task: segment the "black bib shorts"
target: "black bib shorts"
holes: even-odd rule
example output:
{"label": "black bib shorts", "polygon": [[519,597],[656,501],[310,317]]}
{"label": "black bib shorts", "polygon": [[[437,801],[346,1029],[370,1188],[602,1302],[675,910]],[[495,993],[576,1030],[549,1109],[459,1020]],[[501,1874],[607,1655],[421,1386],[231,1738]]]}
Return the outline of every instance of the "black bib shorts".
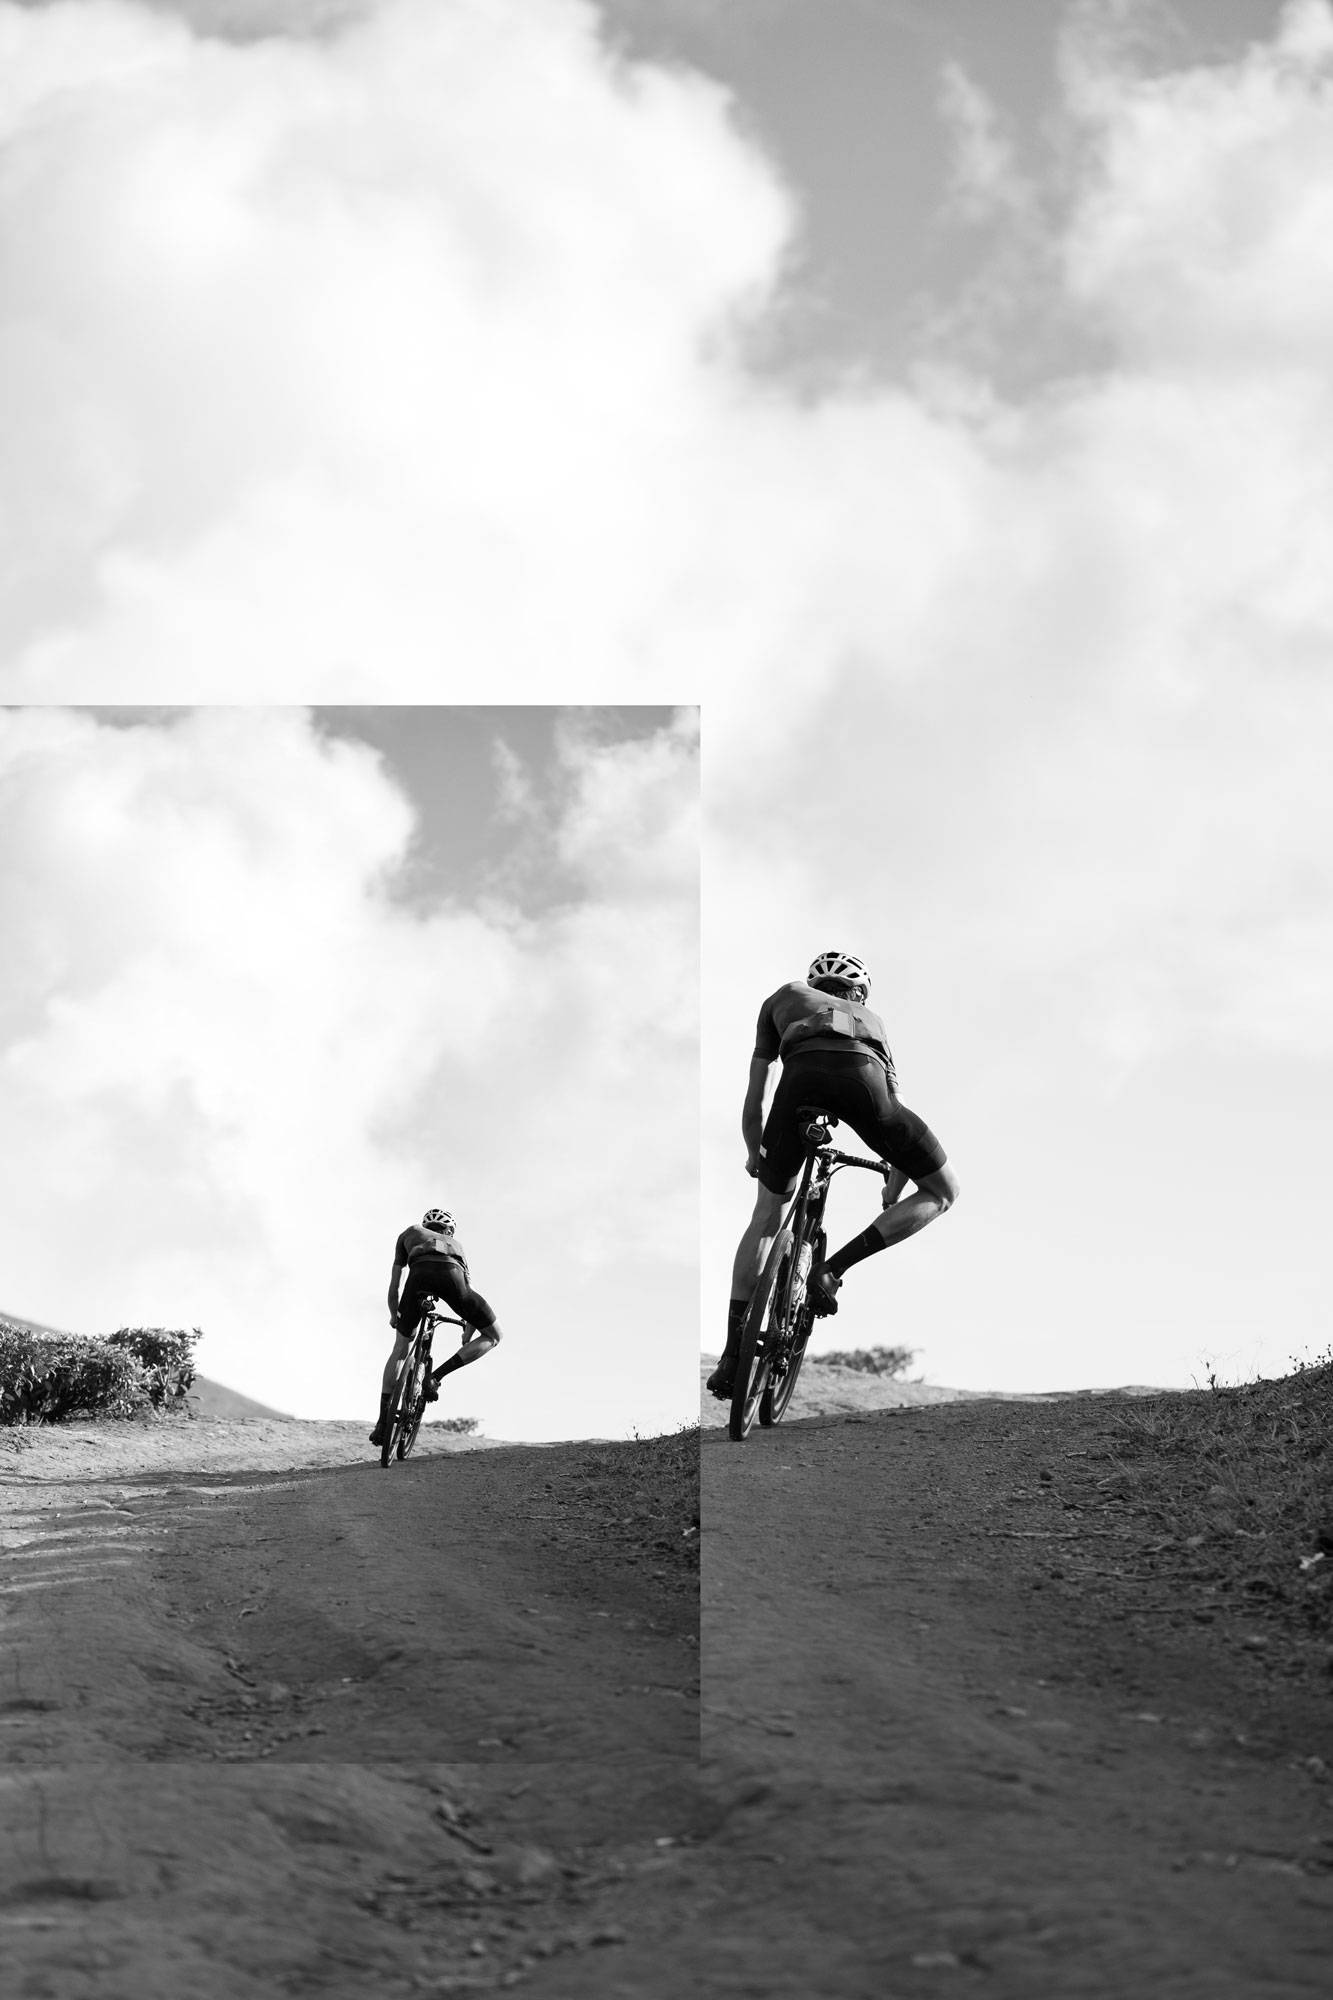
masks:
{"label": "black bib shorts", "polygon": [[396,1327],[400,1337],[410,1339],[414,1333],[428,1299],[436,1298],[468,1326],[484,1330],[494,1323],[496,1315],[486,1300],[471,1288],[462,1265],[455,1259],[427,1256],[416,1258],[409,1266],[399,1303]]}
{"label": "black bib shorts", "polygon": [[786,1057],[764,1129],[757,1178],[770,1192],[785,1196],[794,1189],[805,1151],[796,1114],[804,1107],[819,1108],[850,1127],[871,1151],[917,1183],[946,1164],[946,1152],[933,1131],[892,1092],[884,1066],[877,1057],[864,1052],[819,1050]]}

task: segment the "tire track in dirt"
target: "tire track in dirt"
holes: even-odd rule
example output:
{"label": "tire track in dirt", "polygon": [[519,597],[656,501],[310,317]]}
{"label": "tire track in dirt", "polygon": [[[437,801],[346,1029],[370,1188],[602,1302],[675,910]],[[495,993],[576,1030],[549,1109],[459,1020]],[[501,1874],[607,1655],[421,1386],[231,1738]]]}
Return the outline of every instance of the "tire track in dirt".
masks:
{"label": "tire track in dirt", "polygon": [[116,1480],[6,1481],[0,1718],[6,1761],[0,1854],[0,1945],[8,2000],[251,2000],[251,1996],[521,1990],[549,1996],[629,1991],[658,1964],[698,1814],[697,1593],[686,1569],[656,1568],[579,1514],[582,1446],[459,1451],[398,1467],[286,1473],[145,1473]]}
{"label": "tire track in dirt", "polygon": [[982,1993],[1003,2000],[1151,1993],[1158,2000],[1323,1995],[1333,1946],[1333,1826],[1328,1695],[1292,1662],[1287,1676],[1247,1648],[1247,1633],[1223,1620],[1207,1624],[1111,1559],[1097,1524],[1074,1528],[1059,1485],[1107,1415],[1074,1401],[1063,1405],[960,1404],[884,1416],[791,1421],[738,1447],[716,1432],[703,1435],[705,1770],[717,1820],[708,1846],[717,1907],[711,1989],[719,1994],[866,1996]]}

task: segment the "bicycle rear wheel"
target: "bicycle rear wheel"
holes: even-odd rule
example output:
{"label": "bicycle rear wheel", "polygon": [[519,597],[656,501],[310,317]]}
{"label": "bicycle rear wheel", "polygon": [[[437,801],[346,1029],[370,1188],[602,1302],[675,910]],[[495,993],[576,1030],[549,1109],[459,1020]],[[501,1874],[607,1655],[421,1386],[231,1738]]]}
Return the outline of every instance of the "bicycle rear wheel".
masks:
{"label": "bicycle rear wheel", "polygon": [[769,1379],[772,1337],[776,1326],[776,1305],[793,1248],[792,1232],[785,1225],[774,1241],[743,1324],[729,1416],[729,1433],[734,1441],[743,1441],[752,1427]]}
{"label": "bicycle rear wheel", "polygon": [[[761,1426],[767,1428],[781,1421],[796,1387],[813,1321],[813,1309],[802,1289],[798,1294],[797,1276],[800,1260],[795,1256],[789,1261],[776,1320],[786,1334],[775,1352],[768,1382],[760,1398],[758,1415]],[[825,1234],[821,1229],[814,1238],[811,1269],[823,1261],[826,1245]]]}

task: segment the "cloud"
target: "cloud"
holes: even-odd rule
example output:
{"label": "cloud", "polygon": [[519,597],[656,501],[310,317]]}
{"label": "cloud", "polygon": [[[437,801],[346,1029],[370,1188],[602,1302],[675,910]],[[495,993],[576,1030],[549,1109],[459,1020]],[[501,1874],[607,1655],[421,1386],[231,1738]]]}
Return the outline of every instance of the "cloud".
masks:
{"label": "cloud", "polygon": [[[803,860],[822,853],[832,874],[831,911],[870,874],[907,935],[937,941],[945,896],[963,952],[1018,992],[1034,979],[1057,986],[1090,1050],[1126,1052],[1124,982],[1145,994],[1135,1046],[1156,1052],[1203,1037],[1223,1048],[1253,1038],[1330,1049],[1317,1020],[1333,1018],[1333,949],[1316,945],[1332,829],[1326,782],[1333,588],[1324,554],[1333,517],[1333,399],[1320,355],[1333,335],[1333,176],[1325,171],[1333,68],[1333,15],[1323,5],[1289,8],[1276,37],[1232,64],[1148,76],[1112,62],[1102,44],[1072,39],[1065,65],[1080,168],[1051,247],[1074,301],[1108,345],[1103,366],[1050,382],[1019,403],[927,373],[910,414],[893,391],[865,400],[858,460],[831,507],[859,487],[859,518],[825,567],[821,637],[813,648],[774,653],[764,706],[789,725],[766,736],[762,762],[744,760],[754,704],[709,717],[713,754],[732,776],[719,822],[735,847],[798,826]],[[810,420],[832,434],[840,414],[832,404]],[[1262,990],[1245,966],[1265,962]],[[862,865],[838,866],[849,844]],[[888,452],[890,423],[905,449]]]}
{"label": "cloud", "polygon": [[960,64],[950,61],[943,68],[940,93],[941,111],[952,138],[953,195],[963,215],[978,222],[998,212],[1023,212],[1032,195],[1016,166],[1012,141],[994,103]]}
{"label": "cloud", "polygon": [[1144,365],[1233,366],[1253,374],[1267,351],[1286,364],[1315,364],[1324,349],[1333,263],[1328,231],[1333,144],[1328,113],[1333,90],[1333,14],[1324,0],[1297,0],[1282,10],[1274,35],[1231,63],[1149,76],[1126,67],[1098,36],[1069,36],[1063,66],[1067,97],[1085,148],[1085,174],[1064,248],[1069,288],[1113,328],[1121,354]]}
{"label": "cloud", "polygon": [[[3,827],[0,914],[10,946],[0,991],[0,1094],[16,1188],[3,1220],[9,1309],[94,1331],[129,1322],[204,1324],[204,1371],[302,1413],[348,1414],[366,1401],[388,1342],[383,1298],[395,1234],[428,1200],[449,1200],[485,1289],[516,1338],[512,1376],[476,1386],[516,1423],[558,1422],[594,1378],[611,1423],[651,1422],[672,1402],[673,1345],[649,1303],[633,1369],[613,1368],[624,1332],[604,1311],[628,1264],[657,1271],[664,1298],[693,1289],[696,1137],[691,1105],[697,1072],[695,881],[684,859],[698,794],[687,732],[624,747],[628,762],[657,781],[632,830],[652,900],[637,906],[631,857],[611,885],[586,881],[543,917],[495,902],[408,909],[389,893],[414,829],[412,808],[368,749],[322,737],[302,710],[195,710],[126,729],[71,711],[7,711],[0,720]],[[562,748],[572,820],[604,792],[617,752],[569,738]],[[562,1355],[561,1336],[578,1319],[582,1346]]]}
{"label": "cloud", "polygon": [[228,42],[162,13],[110,0],[71,0],[36,12],[0,5],[0,216],[13,256],[0,336],[11,442],[0,497],[18,557],[0,612],[12,696],[219,699],[471,695],[482,672],[509,694],[599,697],[660,673],[658,617],[673,595],[700,596],[715,568],[695,532],[695,509],[720,463],[734,330],[769,289],[790,221],[783,190],[733,128],[722,89],[697,77],[627,64],[598,41],[598,15],[583,1],[386,0],[324,33]]}

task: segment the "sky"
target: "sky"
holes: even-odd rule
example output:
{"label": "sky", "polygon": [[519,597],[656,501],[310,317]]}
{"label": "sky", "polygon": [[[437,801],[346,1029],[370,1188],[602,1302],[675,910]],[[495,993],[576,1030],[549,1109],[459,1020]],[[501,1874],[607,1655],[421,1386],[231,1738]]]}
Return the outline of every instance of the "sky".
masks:
{"label": "sky", "polygon": [[0,1117],[14,1174],[0,1218],[4,1310],[80,1333],[106,1333],[121,1325],[200,1326],[199,1371],[299,1417],[374,1417],[390,1336],[386,1297],[396,1237],[430,1205],[451,1209],[474,1276],[505,1332],[500,1349],[459,1378],[449,1400],[493,1438],[652,1435],[691,1420],[697,1379],[693,1305],[698,1293],[697,720],[688,710],[326,710],[235,706],[138,712],[29,707],[0,710],[0,918],[8,945],[0,972]]}
{"label": "sky", "polygon": [[137,4],[0,5],[1,514],[10,559],[0,589],[0,697],[14,703],[701,703],[703,711],[703,1284],[706,1344],[749,1197],[735,1135],[753,1018],[763,994],[834,943],[870,958],[907,1099],[940,1132],[963,1184],[954,1212],[849,1284],[836,1344],[907,1343],[930,1378],[969,1387],[1040,1388],[1270,1373],[1328,1345],[1329,809],[1333,267],[1333,11],[1325,0],[881,0],[320,0]]}

